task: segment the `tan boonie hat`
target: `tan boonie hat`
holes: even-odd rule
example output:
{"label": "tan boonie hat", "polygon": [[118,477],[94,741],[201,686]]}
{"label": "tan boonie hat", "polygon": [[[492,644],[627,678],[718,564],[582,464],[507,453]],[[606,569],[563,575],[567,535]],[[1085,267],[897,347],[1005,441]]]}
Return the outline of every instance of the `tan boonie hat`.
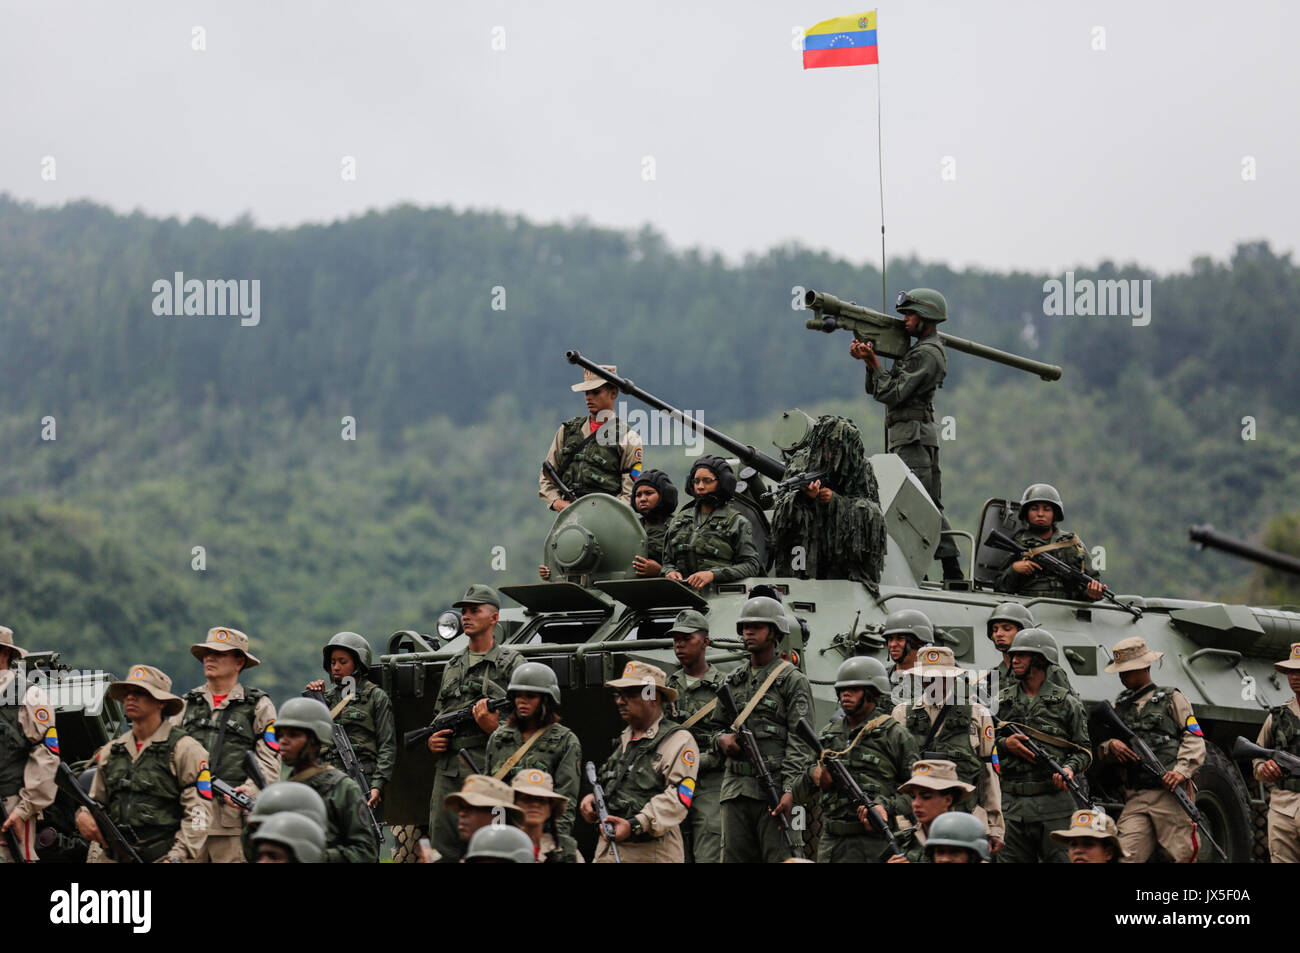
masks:
{"label": "tan boonie hat", "polygon": [[1065,843],[1078,838],[1090,838],[1110,843],[1115,847],[1120,857],[1129,857],[1119,840],[1116,822],[1108,815],[1103,812],[1095,810],[1079,810],[1072,815],[1070,828],[1063,830],[1050,832],[1050,836],[1056,841]]}
{"label": "tan boonie hat", "polygon": [[567,797],[555,792],[553,778],[549,773],[536,769],[526,769],[517,773],[510,784],[515,793],[558,801],[557,811],[563,811],[568,801]]}
{"label": "tan boonie hat", "polygon": [[1137,636],[1121,639],[1114,647],[1112,662],[1104,668],[1104,673],[1117,673],[1148,668],[1156,661],[1163,657],[1163,653],[1149,650],[1145,640]]}
{"label": "tan boonie hat", "polygon": [[1285,673],[1289,671],[1300,671],[1300,643],[1292,643],[1289,656],[1286,660],[1274,663],[1274,666],[1277,671]]}
{"label": "tan boonie hat", "polygon": [[965,670],[957,666],[953,650],[946,646],[922,646],[917,653],[916,662],[918,669],[916,673],[923,677],[959,677],[965,674]]}
{"label": "tan boonie hat", "polygon": [[444,802],[444,807],[450,810],[458,810],[461,806],[487,809],[504,808],[512,823],[522,823],[524,819],[523,811],[513,802],[513,789],[503,781],[486,775],[471,775],[464,781],[461,791],[447,796]]}
{"label": "tan boonie hat", "polygon": [[18,659],[24,658],[28,654],[26,650],[19,646],[14,641],[14,635],[12,629],[5,626],[0,626],[0,648],[8,647],[14,651],[14,655]]}
{"label": "tan boonie hat", "polygon": [[191,654],[200,661],[208,651],[226,652],[231,651],[239,651],[246,657],[245,669],[258,665],[260,661],[248,651],[249,637],[239,630],[227,627],[215,627],[208,630],[206,642],[191,645]]}
{"label": "tan boonie hat", "polygon": [[955,763],[950,760],[919,760],[913,765],[912,774],[908,781],[898,787],[899,793],[915,793],[917,789],[944,791],[957,788],[963,795],[972,793],[975,789],[974,785],[961,781],[958,777]]}
{"label": "tan boonie hat", "polygon": [[488,604],[500,609],[500,596],[495,589],[489,586],[480,584],[469,585],[462,599],[452,604],[454,608],[462,608],[468,605]]}
{"label": "tan boonie hat", "polygon": [[158,700],[164,702],[163,713],[164,717],[180,712],[184,706],[183,700],[170,692],[172,679],[159,669],[144,665],[134,665],[130,669],[126,680],[113,682],[108,686],[107,693],[110,698],[121,701],[129,689],[142,689]]}
{"label": "tan boonie hat", "polygon": [[669,635],[676,633],[692,634],[696,632],[702,632],[707,635],[709,631],[709,624],[707,618],[697,610],[687,609],[679,613],[669,631]]}
{"label": "tan boonie hat", "polygon": [[[591,370],[587,369],[584,373],[583,381],[577,384],[571,385],[572,392],[582,392],[594,390],[606,385],[609,382],[595,374]],[[617,375],[617,369],[616,365],[598,365],[604,370],[608,371],[613,375]]]}
{"label": "tan boonie hat", "polygon": [[606,686],[620,689],[627,688],[641,688],[652,685],[657,693],[661,695],[667,703],[675,702],[678,691],[666,685],[666,674],[661,668],[638,661],[630,661],[625,665],[621,678],[605,682]]}

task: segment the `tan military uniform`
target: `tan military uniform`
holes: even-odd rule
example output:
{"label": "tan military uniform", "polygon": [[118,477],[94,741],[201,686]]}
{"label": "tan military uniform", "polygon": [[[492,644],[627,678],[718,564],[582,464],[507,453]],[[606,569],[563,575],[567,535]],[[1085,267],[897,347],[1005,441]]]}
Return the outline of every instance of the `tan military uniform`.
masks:
{"label": "tan military uniform", "polygon": [[[211,823],[210,802],[200,795],[196,786],[200,772],[207,769],[207,753],[199,743],[185,735],[177,741],[172,753],[171,768],[181,786],[181,806],[184,817],[172,845],[165,856],[174,862],[194,863],[202,854],[204,841]],[[114,745],[122,746],[134,763],[152,743],[165,741],[173,726],[169,718],[164,718],[158,730],[144,742],[138,752],[132,730],[113,740],[98,751],[94,759],[102,765]],[[106,801],[106,790],[102,773],[97,771],[89,794],[103,805]],[[112,858],[102,850],[90,853],[89,862],[113,863]]]}
{"label": "tan military uniform", "polygon": [[[241,838],[244,814],[239,808],[231,805],[214,792],[211,804],[212,822],[200,854],[194,862],[207,863],[242,863],[246,861]],[[255,751],[264,779],[269,785],[280,778],[281,762],[278,751],[273,751],[266,742],[267,732],[273,728],[276,715],[274,703],[268,695],[259,700],[255,710],[254,730],[257,738]],[[237,681],[218,709],[223,710],[245,695],[244,686]],[[254,799],[260,790],[254,780],[223,778],[234,786],[243,784]],[[213,695],[206,685],[199,689],[208,708],[212,709]],[[169,721],[179,727],[184,717],[185,708]]]}
{"label": "tan military uniform", "polygon": [[[665,778],[665,789],[654,796],[628,821],[639,820],[647,834],[655,839],[643,842],[628,840],[618,843],[619,851],[623,862],[642,863],[685,863],[681,825],[690,810],[679,797],[679,787],[689,779],[692,790],[697,776],[699,756],[698,744],[688,730],[678,729],[672,736],[656,748],[652,763],[653,770]],[[594,863],[613,863],[608,843],[604,837],[599,837],[594,858]],[[632,729],[628,725],[619,736],[620,751],[625,754],[632,739]],[[653,744],[663,720],[662,716],[642,736]]]}
{"label": "tan military uniform", "polygon": [[[55,778],[59,761],[54,708],[38,685],[27,685],[18,713],[18,724],[24,739],[33,745],[24,764],[22,786],[17,793],[4,799],[0,816],[0,824],[13,812],[21,822],[11,829],[18,841],[28,862],[36,860],[34,823],[54,800],[57,792]],[[0,701],[7,703],[19,701],[7,696],[22,690],[24,682],[19,680],[16,669],[0,670]],[[12,862],[5,839],[0,839],[0,863]]]}
{"label": "tan military uniform", "polygon": [[[992,764],[992,756],[995,746],[995,735],[993,721],[989,711],[985,706],[972,702],[969,734],[972,750],[985,763],[976,786],[977,807],[972,813],[984,823],[990,837],[1004,839],[1005,825],[1002,813],[1001,789],[999,777]],[[941,708],[918,700],[913,707],[924,708],[932,725]],[[900,704],[893,709],[892,717],[906,727],[908,706]]]}
{"label": "tan military uniform", "polygon": [[[643,460],[643,443],[640,435],[628,427],[620,443],[621,451],[620,463],[621,485],[617,498],[631,507],[635,478],[634,471],[639,473]],[[543,469],[539,476],[539,496],[551,507],[556,500],[562,499],[562,493]],[[559,427],[545,458],[560,472],[560,454],[563,443],[563,427]]]}
{"label": "tan military uniform", "polygon": [[[1267,819],[1268,845],[1271,861],[1275,863],[1300,863],[1300,791],[1292,791],[1274,787],[1269,796]],[[1265,720],[1256,742],[1259,746],[1271,748],[1276,747],[1273,729],[1273,717],[1271,713]],[[1300,703],[1294,695],[1286,705],[1292,712],[1300,718]],[[1258,759],[1253,762],[1255,777],[1259,777],[1258,772],[1265,760]]]}

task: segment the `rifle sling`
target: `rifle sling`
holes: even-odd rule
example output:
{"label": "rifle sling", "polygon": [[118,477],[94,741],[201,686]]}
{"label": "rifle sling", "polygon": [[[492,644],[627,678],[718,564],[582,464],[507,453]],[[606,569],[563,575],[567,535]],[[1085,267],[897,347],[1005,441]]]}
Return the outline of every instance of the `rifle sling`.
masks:
{"label": "rifle sling", "polygon": [[921,747],[923,753],[929,750],[932,742],[941,728],[953,706],[945,704],[941,707],[937,716],[932,724],[926,737]]}
{"label": "rifle sling", "polygon": [[331,765],[322,764],[318,764],[299,773],[291,775],[287,780],[304,783],[317,775],[329,770],[333,769]]}
{"label": "rifle sling", "polygon": [[499,780],[503,779],[527,752],[535,742],[548,732],[553,723],[537,731],[527,739],[523,743],[503,764],[497,771],[493,773],[492,777]]}
{"label": "rifle sling", "polygon": [[1019,733],[1023,733],[1040,742],[1065,751],[1076,750],[1089,755],[1091,761],[1091,753],[1087,749],[1068,740],[1054,736],[1022,724],[1004,721],[999,724],[1017,729]]}
{"label": "rifle sling", "polygon": [[1050,544],[1046,544],[1028,549],[1023,553],[1023,558],[1030,559],[1040,554],[1068,548],[1077,548],[1080,552],[1084,552],[1082,545],[1077,537],[1066,540],[1061,540]]}
{"label": "rifle sling", "polygon": [[841,759],[851,751],[865,734],[893,719],[891,714],[884,714],[868,720],[857,732],[848,746],[841,750],[824,749],[818,759],[818,763],[823,763],[827,758],[834,759]]}
{"label": "rifle sling", "polygon": [[794,666],[787,660],[783,660],[772,671],[747,703],[730,727],[732,731],[739,730],[755,708],[760,702],[777,679],[788,669]]}

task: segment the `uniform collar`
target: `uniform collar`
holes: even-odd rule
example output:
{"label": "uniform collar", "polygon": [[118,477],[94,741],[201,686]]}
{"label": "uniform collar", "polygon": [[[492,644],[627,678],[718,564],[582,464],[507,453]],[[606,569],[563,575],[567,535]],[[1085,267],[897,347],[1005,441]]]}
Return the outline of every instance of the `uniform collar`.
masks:
{"label": "uniform collar", "polygon": [[[152,744],[166,740],[173,726],[172,722],[170,717],[165,717],[157,730],[142,743],[139,750],[141,754]],[[128,752],[134,755],[136,751],[135,746],[136,742],[132,729],[128,728],[125,734],[116,740],[127,745]]]}
{"label": "uniform collar", "polygon": [[[222,708],[228,707],[231,702],[245,697],[245,692],[243,684],[237,681],[226,695],[222,704]],[[211,707],[214,696],[206,683],[198,689]]]}
{"label": "uniform collar", "polygon": [[[663,713],[647,730],[638,740],[643,740],[652,739],[657,735],[664,718]],[[626,725],[621,734],[622,747],[625,750],[632,741],[632,729],[630,725]]]}

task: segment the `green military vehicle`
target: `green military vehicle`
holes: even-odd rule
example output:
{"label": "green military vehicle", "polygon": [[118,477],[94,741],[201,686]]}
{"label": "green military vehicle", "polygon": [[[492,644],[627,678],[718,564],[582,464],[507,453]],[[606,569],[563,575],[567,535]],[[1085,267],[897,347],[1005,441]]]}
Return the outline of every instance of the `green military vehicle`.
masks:
{"label": "green military vehicle", "polygon": [[[985,542],[994,530],[1014,534],[1019,503],[1010,499],[989,499],[976,534],[954,531],[972,553],[966,580],[940,583],[926,580],[941,533],[941,513],[898,456],[879,453],[869,458],[888,537],[878,582],[769,576],[715,586],[703,595],[667,578],[636,578],[629,569],[633,555],[644,554],[645,534],[632,510],[609,495],[586,495],[558,515],[543,545],[551,582],[500,587],[519,607],[502,609],[498,640],[554,669],[565,697],[565,723],[580,735],[585,758],[603,759],[621,727],[604,684],[635,657],[672,671],[676,666],[667,632],[681,608],[708,611],[715,640],[710,660],[725,666],[743,659],[733,627],[742,605],[757,589],[780,599],[792,623],[781,653],[806,673],[814,689],[816,723],[824,723],[839,710],[832,680],[840,663],[852,655],[868,655],[890,665],[881,633],[886,615],[904,607],[924,611],[962,666],[991,673],[1002,659],[985,633],[987,619],[998,604],[1016,600],[1029,607],[1038,625],[1056,636],[1072,686],[1090,708],[1119,694],[1118,680],[1102,673],[1114,642],[1136,634],[1165,655],[1156,680],[1179,686],[1195,709],[1207,741],[1208,759],[1196,776],[1196,800],[1211,834],[1233,863],[1267,856],[1263,846],[1263,791],[1224,754],[1238,733],[1253,738],[1270,707],[1284,702],[1290,693],[1271,665],[1300,639],[1300,611],[1133,595],[1095,602],[1009,596],[993,589],[1007,554]],[[445,661],[465,646],[457,613],[449,611],[438,620],[436,635],[397,631],[372,675],[392,697],[399,733],[428,725]],[[788,478],[786,463],[685,418],[732,457],[739,476],[735,502],[750,517],[761,559],[768,566],[769,518],[762,499],[772,482]],[[399,859],[404,859],[426,821],[434,760],[423,747],[400,751],[386,804],[387,820],[396,826]],[[672,415],[685,416],[661,400],[570,351],[569,359],[618,384],[621,392]],[[792,447],[806,416],[794,411],[777,420],[774,447]],[[1093,783],[1099,799],[1118,808],[1101,783]],[[1200,862],[1219,860],[1210,849],[1201,850]]]}

